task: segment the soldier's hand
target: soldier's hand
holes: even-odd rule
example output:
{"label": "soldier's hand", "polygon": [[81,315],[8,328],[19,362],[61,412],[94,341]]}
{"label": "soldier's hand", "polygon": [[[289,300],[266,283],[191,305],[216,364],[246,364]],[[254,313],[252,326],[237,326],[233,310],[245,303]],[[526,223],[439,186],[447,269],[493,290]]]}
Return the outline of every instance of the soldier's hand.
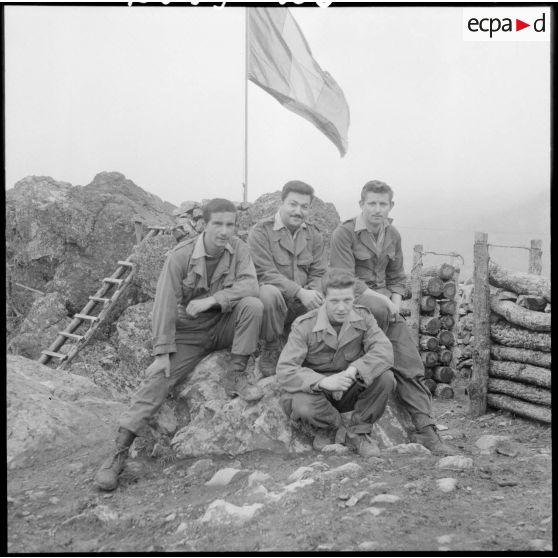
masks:
{"label": "soldier's hand", "polygon": [[392,306],[393,304],[394,310],[392,311],[391,320],[389,321],[395,321],[397,314],[400,312],[401,300],[399,297],[395,300],[391,300]]}
{"label": "soldier's hand", "polygon": [[344,375],[349,378],[350,378],[354,381],[356,381],[356,376],[358,372],[358,370],[353,366],[349,366],[348,368],[341,372],[339,373]]}
{"label": "soldier's hand", "polygon": [[354,381],[353,379],[345,374],[345,371],[327,376],[318,383],[318,387],[322,389],[334,392],[335,391],[339,391],[343,392],[350,388]]}
{"label": "soldier's hand", "polygon": [[301,288],[297,294],[297,297],[304,306],[309,310],[317,308],[323,303],[323,295],[317,291],[314,290]]}
{"label": "soldier's hand", "polygon": [[214,297],[208,297],[206,298],[193,300],[189,302],[186,308],[186,313],[191,317],[196,317],[198,314],[206,311],[216,304]]}
{"label": "soldier's hand", "polygon": [[146,369],[146,377],[148,378],[156,374],[161,371],[164,371],[165,377],[170,377],[170,354],[164,354],[162,355],[156,355],[155,359],[151,365]]}

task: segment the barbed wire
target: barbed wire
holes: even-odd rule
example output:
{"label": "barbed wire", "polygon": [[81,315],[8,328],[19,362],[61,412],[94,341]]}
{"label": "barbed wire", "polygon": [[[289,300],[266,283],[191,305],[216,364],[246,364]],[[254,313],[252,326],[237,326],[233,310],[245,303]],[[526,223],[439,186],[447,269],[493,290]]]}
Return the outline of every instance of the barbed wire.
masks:
{"label": "barbed wire", "polygon": [[465,266],[465,261],[462,255],[458,253],[454,252],[447,252],[441,253],[433,251],[421,251],[417,261],[411,270],[411,274],[419,265],[422,265],[423,261],[422,259],[424,255],[433,255],[448,256],[453,257],[460,258],[461,262],[461,265]]}
{"label": "barbed wire", "polygon": [[504,245],[492,244],[490,243],[486,245],[489,247],[509,248],[517,249],[521,249],[530,250],[531,248],[523,246]]}

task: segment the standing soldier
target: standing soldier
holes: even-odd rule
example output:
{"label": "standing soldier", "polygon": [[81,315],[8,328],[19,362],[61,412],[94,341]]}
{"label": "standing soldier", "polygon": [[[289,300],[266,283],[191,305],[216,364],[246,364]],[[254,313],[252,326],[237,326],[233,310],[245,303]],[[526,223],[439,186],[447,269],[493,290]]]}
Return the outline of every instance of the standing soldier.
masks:
{"label": "standing soldier", "polygon": [[[355,287],[356,303],[366,306],[371,310],[393,346],[395,375],[398,396],[410,414],[416,429],[412,439],[438,454],[453,454],[454,450],[440,441],[431,412],[431,394],[424,381],[424,366],[406,323],[398,313],[405,287],[406,275],[404,270],[400,234],[387,217],[393,206],[393,189],[382,181],[373,180],[366,183],[362,189],[360,203],[361,213],[355,218],[349,219],[336,228],[332,236],[330,259],[331,266],[353,270],[357,278]],[[390,311],[388,315],[378,308],[379,303],[389,305]]]}
{"label": "standing soldier", "polygon": [[[355,276],[350,270],[332,268],[324,279],[325,303],[319,307],[294,320],[287,343],[280,356],[277,368],[278,382],[287,393],[282,398],[283,408],[289,417],[319,429],[313,443],[314,449],[319,450],[332,441],[345,444],[357,451],[363,458],[379,454],[378,444],[369,436],[373,425],[382,415],[386,407],[389,395],[395,388],[395,380],[391,368],[393,364],[393,353],[391,345],[369,310],[363,306],[354,305]],[[345,427],[339,414],[353,410],[349,424]]]}
{"label": "standing soldier", "polygon": [[213,350],[231,347],[231,358],[224,381],[226,393],[231,396],[237,395],[247,401],[256,401],[264,395],[259,388],[248,384],[245,369],[250,355],[256,350],[263,316],[263,304],[258,298],[258,286],[255,270],[245,243],[233,236],[236,218],[236,206],[226,199],[213,199],[204,208],[205,231],[197,237],[178,244],[168,255],[157,284],[152,322],[154,362],[146,369],[146,378],[133,396],[129,407],[120,418],[115,449],[96,474],[96,483],[102,490],[113,490],[117,487],[119,474],[123,470],[131,443],[146,423],[159,409],[172,389],[186,380],[198,362]]}
{"label": "standing soldier", "polygon": [[262,329],[264,345],[259,364],[260,370],[264,376],[274,375],[281,347],[281,339],[285,326],[289,326],[296,317],[323,304],[321,281],[326,269],[323,237],[315,226],[306,221],[315,192],[311,186],[301,181],[290,181],[283,186],[281,197],[282,202],[276,214],[257,223],[249,234],[248,242],[260,284],[260,297],[264,306],[264,315]]}

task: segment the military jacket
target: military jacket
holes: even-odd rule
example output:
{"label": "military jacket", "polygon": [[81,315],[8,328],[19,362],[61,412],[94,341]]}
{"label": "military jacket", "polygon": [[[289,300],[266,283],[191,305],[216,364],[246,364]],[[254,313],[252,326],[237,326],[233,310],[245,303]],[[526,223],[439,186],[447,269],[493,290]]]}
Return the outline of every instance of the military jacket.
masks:
{"label": "military jacket", "polygon": [[357,369],[359,378],[365,385],[369,385],[378,376],[393,366],[393,350],[390,342],[378,325],[374,317],[367,308],[355,305],[348,319],[337,334],[328,319],[325,304],[301,316],[294,321],[288,340],[280,356],[277,367],[277,380],[286,392],[315,392],[317,383],[326,375],[339,372],[351,365]]}
{"label": "military jacket", "polygon": [[321,280],[326,270],[326,260],[323,237],[315,225],[306,223],[300,228],[294,238],[286,227],[281,223],[278,214],[258,222],[249,233],[248,242],[260,284],[276,285],[285,297],[294,298],[301,287],[322,291]]}
{"label": "military jacket", "polygon": [[185,241],[177,245],[168,255],[158,280],[152,318],[153,350],[154,355],[176,352],[175,338],[178,309],[179,304],[186,307],[191,300],[213,296],[219,304],[223,313],[230,312],[239,300],[248,296],[258,296],[259,290],[255,269],[246,244],[234,236],[227,244],[218,262],[210,281],[208,281],[205,257],[203,233],[197,237]]}
{"label": "military jacket", "polygon": [[403,264],[403,258],[400,233],[391,224],[391,218],[387,222],[383,245],[378,250],[370,238],[370,234],[360,216],[355,218],[347,220],[337,227],[332,236],[330,254],[330,266],[354,270],[357,280],[354,293],[358,296],[364,292],[367,287],[389,297],[393,292],[403,295],[405,291],[406,275]]}

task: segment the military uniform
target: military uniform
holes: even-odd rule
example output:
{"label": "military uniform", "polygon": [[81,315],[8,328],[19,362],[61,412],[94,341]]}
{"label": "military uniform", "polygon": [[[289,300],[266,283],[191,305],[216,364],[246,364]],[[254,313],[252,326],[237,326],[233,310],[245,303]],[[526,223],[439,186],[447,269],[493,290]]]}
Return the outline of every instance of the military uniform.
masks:
{"label": "military uniform", "polygon": [[[230,347],[234,355],[249,355],[255,351],[260,332],[264,306],[258,298],[258,287],[255,270],[245,243],[233,237],[219,258],[211,258],[205,251],[202,234],[198,237],[181,242],[169,253],[158,281],[152,319],[153,343],[153,355],[170,354],[170,377],[166,379],[163,370],[145,380],[133,396],[130,406],[120,418],[120,427],[137,434],[144,424],[160,407],[173,387],[184,381],[199,361],[213,350]],[[201,313],[193,318],[186,315],[185,309],[190,301],[214,296],[220,306]]]}
{"label": "military uniform", "polygon": [[397,382],[397,393],[410,414],[417,429],[435,424],[431,414],[431,394],[424,382],[424,366],[419,353],[404,319],[399,315],[391,323],[389,312],[381,301],[364,293],[367,288],[390,297],[392,293],[404,294],[405,290],[406,275],[404,269],[400,234],[392,224],[392,219],[387,219],[383,229],[383,242],[377,244],[371,236],[361,216],[342,222],[334,232],[331,241],[330,266],[354,270],[357,280],[355,286],[356,304],[361,304],[370,309],[393,346],[394,360],[394,371]]}
{"label": "military uniform", "polygon": [[322,293],[321,280],[326,270],[326,259],[322,235],[314,225],[305,223],[292,235],[277,213],[275,216],[264,219],[256,224],[249,234],[248,243],[260,285],[260,298],[264,305],[264,317],[262,329],[262,338],[268,342],[272,342],[282,335],[285,324],[289,324],[297,316],[305,313],[306,309],[295,296],[301,288],[312,289]]}
{"label": "military uniform", "polygon": [[[393,365],[393,351],[390,343],[367,308],[355,305],[348,319],[337,332],[328,320],[325,304],[295,319],[287,343],[282,352],[277,367],[277,379],[286,393],[282,399],[283,409],[294,420],[301,420],[315,427],[329,429],[339,427],[341,422],[340,413],[354,409],[350,425],[370,425],[380,417],[385,409],[389,394],[395,387],[395,380],[390,369]],[[349,365],[358,369],[357,380],[337,401],[331,392],[320,389],[317,385],[325,376],[345,370]]]}

